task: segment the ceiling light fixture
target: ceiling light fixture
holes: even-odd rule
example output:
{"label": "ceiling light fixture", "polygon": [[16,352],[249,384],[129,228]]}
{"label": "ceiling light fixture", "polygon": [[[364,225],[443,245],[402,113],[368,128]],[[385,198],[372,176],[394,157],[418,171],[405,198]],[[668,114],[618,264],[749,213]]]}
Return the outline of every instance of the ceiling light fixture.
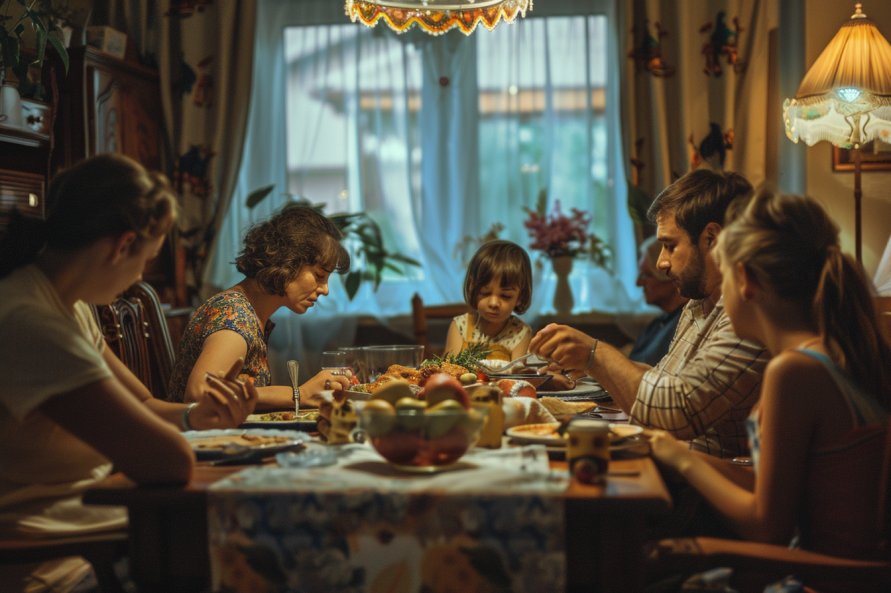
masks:
{"label": "ceiling light fixture", "polygon": [[458,27],[462,32],[469,35],[481,23],[490,31],[502,20],[510,24],[519,15],[525,17],[527,10],[532,10],[533,0],[346,0],[345,11],[353,22],[359,21],[368,26],[374,27],[379,20],[384,20],[396,33],[402,33],[414,24],[431,34],[438,35],[444,33],[454,27]]}

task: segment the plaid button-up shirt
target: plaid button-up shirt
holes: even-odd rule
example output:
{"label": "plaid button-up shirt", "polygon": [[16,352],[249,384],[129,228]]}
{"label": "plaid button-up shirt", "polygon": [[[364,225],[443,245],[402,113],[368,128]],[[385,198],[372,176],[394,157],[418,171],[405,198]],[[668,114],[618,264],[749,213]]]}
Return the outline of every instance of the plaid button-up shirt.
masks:
{"label": "plaid button-up shirt", "polygon": [[653,368],[644,374],[630,415],[632,423],[668,431],[680,440],[689,441],[691,448],[718,457],[730,458],[748,454],[746,419],[759,396],[762,376],[770,355],[762,345],[737,336],[725,311],[722,297],[710,312],[706,313],[704,306],[712,305],[708,299],[689,302],[684,309],[668,354]]}

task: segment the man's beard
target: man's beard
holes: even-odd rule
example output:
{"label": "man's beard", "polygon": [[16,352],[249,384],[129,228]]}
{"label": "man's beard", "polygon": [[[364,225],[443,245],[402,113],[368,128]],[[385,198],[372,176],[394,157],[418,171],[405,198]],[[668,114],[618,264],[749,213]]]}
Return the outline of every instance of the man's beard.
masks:
{"label": "man's beard", "polygon": [[685,268],[680,275],[672,278],[678,288],[680,294],[687,298],[695,300],[700,300],[710,296],[706,293],[705,286],[705,258],[699,249],[694,249],[694,254]]}

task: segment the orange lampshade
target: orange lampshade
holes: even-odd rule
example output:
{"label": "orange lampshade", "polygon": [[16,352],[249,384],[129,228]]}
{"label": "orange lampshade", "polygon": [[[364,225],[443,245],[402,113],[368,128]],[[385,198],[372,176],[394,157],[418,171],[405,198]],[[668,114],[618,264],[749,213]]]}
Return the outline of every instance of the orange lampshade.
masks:
{"label": "orange lampshade", "polygon": [[359,21],[368,26],[375,26],[379,20],[384,20],[396,33],[402,33],[414,24],[431,34],[441,34],[457,26],[464,34],[471,34],[480,22],[490,31],[502,20],[509,23],[519,15],[525,17],[526,11],[532,9],[532,0],[346,0],[345,11],[353,22]]}

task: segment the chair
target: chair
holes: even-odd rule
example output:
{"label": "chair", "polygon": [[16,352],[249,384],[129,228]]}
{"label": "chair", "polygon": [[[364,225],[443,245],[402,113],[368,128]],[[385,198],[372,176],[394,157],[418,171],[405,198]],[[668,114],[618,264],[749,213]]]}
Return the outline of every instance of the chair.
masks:
{"label": "chair", "polygon": [[166,400],[168,386],[174,363],[174,354],[166,320],[156,293],[147,283],[140,281],[126,290],[119,298],[109,305],[97,306],[95,310],[98,323],[109,347],[149,390],[155,398]]}
{"label": "chair", "polygon": [[446,318],[450,319],[456,316],[469,312],[467,305],[463,303],[449,304],[424,307],[421,297],[416,293],[412,296],[412,314],[416,343],[425,347],[424,359],[428,358],[432,353],[429,343],[428,334],[428,318],[434,318],[441,319]]}
{"label": "chair", "polygon": [[880,328],[884,333],[887,339],[891,341],[891,296],[878,296],[873,298],[879,322]]}
{"label": "chair", "polygon": [[125,531],[76,536],[29,540],[23,539],[0,540],[0,562],[7,565],[43,562],[73,556],[81,556],[92,565],[101,591],[105,593],[124,593],[123,588],[114,571],[113,564],[126,555],[128,550],[127,535]]}
{"label": "chair", "polygon": [[858,590],[855,584],[882,584],[885,591],[891,591],[891,420],[889,422],[885,446],[885,457],[880,484],[881,503],[878,518],[884,541],[882,557],[872,561],[846,559],[798,549],[790,549],[783,546],[713,538],[684,538],[660,540],[651,553],[650,564],[656,573],[665,574],[681,572],[692,574],[716,567],[731,567],[734,571],[733,587],[741,593],[748,591],[762,591],[766,585],[794,573],[807,584],[822,582],[848,586],[845,590]]}

